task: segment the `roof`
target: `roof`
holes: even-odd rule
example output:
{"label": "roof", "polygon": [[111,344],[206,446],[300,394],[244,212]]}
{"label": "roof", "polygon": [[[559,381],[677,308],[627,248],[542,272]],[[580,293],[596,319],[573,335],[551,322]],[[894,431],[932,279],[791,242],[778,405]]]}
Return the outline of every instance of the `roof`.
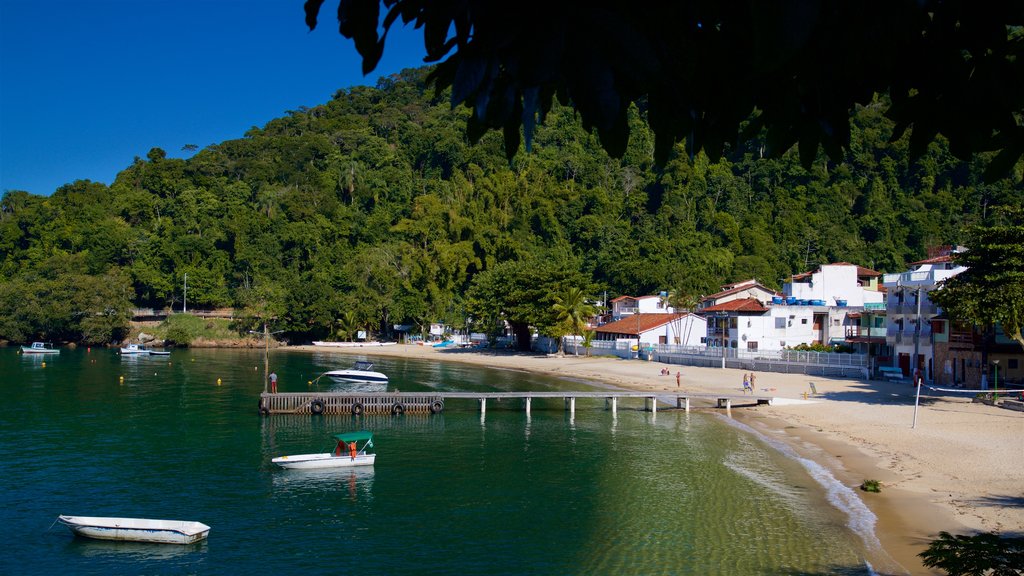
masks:
{"label": "roof", "polygon": [[639,296],[635,296],[623,295],[618,297],[617,297],[609,301],[612,303],[628,299],[637,300],[647,299],[654,298],[660,298],[660,296],[655,295]]}
{"label": "roof", "polygon": [[354,442],[372,439],[372,432],[366,431],[357,431],[355,432],[351,432],[333,435],[338,440],[344,442]]}
{"label": "roof", "polygon": [[953,257],[950,255],[943,255],[918,261],[910,263],[908,266],[951,262]]}
{"label": "roof", "polygon": [[743,312],[762,313],[768,310],[761,302],[753,298],[744,298],[730,301],[702,309],[701,312]]}
{"label": "roof", "polygon": [[673,321],[691,315],[687,313],[639,313],[601,326],[596,328],[596,332],[605,333],[632,334],[636,335],[665,325]]}
{"label": "roof", "polygon": [[764,286],[756,282],[747,282],[743,283],[732,284],[723,286],[723,290],[717,293],[705,296],[700,300],[705,301],[711,299],[715,299],[750,289],[758,288],[773,295],[778,295],[779,293]]}

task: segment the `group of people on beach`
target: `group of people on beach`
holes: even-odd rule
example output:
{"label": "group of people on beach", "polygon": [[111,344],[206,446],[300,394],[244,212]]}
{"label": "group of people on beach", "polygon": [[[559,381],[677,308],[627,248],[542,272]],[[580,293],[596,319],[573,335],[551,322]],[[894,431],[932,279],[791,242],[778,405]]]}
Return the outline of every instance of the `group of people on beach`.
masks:
{"label": "group of people on beach", "polygon": [[756,391],[756,376],[752,371],[749,375],[745,373],[743,375],[743,391],[745,395],[748,391],[753,395]]}
{"label": "group of people on beach", "polygon": [[[660,372],[660,375],[666,375],[671,376],[671,371],[668,367],[663,367]],[[677,371],[675,375],[677,387],[681,386],[681,372]]]}

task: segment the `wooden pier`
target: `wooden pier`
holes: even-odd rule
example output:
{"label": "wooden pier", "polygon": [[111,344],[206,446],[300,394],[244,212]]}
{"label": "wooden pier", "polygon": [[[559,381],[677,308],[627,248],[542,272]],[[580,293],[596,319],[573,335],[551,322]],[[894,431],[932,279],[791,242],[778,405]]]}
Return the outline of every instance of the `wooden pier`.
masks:
{"label": "wooden pier", "polygon": [[284,393],[262,393],[259,400],[259,413],[263,415],[280,414],[344,414],[348,415],[377,414],[440,414],[445,408],[446,402],[454,399],[477,400],[481,414],[485,414],[488,400],[520,400],[528,415],[534,399],[562,398],[567,411],[574,415],[577,398],[604,399],[606,408],[616,413],[619,399],[630,398],[640,398],[644,400],[644,409],[656,413],[659,399],[674,399],[676,409],[690,410],[692,400],[698,400],[720,408],[731,409],[734,402],[738,405],[759,405],[772,403],[773,397],[747,395],[664,393],[614,391],[552,392],[414,392],[410,393],[392,392],[369,393],[319,392]]}

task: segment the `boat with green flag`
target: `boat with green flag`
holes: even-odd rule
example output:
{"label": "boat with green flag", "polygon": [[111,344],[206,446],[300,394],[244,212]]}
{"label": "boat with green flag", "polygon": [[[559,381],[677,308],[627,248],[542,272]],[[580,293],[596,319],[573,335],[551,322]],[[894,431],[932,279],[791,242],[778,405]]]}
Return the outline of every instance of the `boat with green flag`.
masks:
{"label": "boat with green flag", "polygon": [[372,451],[374,447],[372,431],[358,431],[333,435],[337,442],[332,452],[284,456],[273,458],[272,462],[284,468],[291,469],[310,469],[359,466],[369,466],[374,464],[376,454]]}

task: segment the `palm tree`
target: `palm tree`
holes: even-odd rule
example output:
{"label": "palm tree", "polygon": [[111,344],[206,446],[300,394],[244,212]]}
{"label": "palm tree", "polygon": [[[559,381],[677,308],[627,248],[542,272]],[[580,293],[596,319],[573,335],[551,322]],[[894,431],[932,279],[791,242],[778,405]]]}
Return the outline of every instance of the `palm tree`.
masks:
{"label": "palm tree", "polygon": [[[584,332],[588,320],[596,314],[596,307],[589,302],[582,289],[575,287],[569,287],[554,296],[554,303],[552,307],[560,324],[564,324],[572,335],[579,336]],[[559,354],[562,354],[561,338],[559,338]],[[576,347],[576,355],[578,355],[578,347]]]}
{"label": "palm tree", "polygon": [[359,321],[355,312],[351,310],[349,310],[342,313],[336,321],[337,330],[337,334],[343,337],[344,341],[352,341],[352,335],[359,329]]}

